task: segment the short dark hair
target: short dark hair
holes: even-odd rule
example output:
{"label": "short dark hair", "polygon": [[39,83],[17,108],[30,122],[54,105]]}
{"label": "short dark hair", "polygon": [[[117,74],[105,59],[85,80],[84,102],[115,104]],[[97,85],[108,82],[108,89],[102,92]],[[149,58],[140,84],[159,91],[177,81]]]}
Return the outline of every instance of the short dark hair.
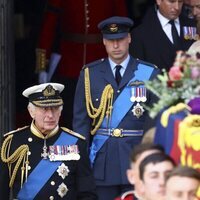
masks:
{"label": "short dark hair", "polygon": [[139,144],[135,146],[134,147],[131,153],[131,154],[130,158],[131,162],[136,162],[136,161],[141,154],[146,151],[151,150],[158,150],[160,152],[164,153],[164,149],[161,145],[152,143],[142,143],[144,144]]}
{"label": "short dark hair", "polygon": [[180,166],[182,165],[178,166],[172,170],[169,174],[167,174],[166,178],[166,182],[172,177],[177,176],[182,177],[186,177],[195,179],[199,181],[200,183],[200,172],[197,170],[191,167],[187,166]]}
{"label": "short dark hair", "polygon": [[149,164],[151,163],[155,164],[160,163],[166,161],[170,162],[174,167],[176,166],[175,161],[168,155],[164,153],[156,153],[148,155],[145,159],[144,157],[144,160],[142,160],[139,166],[139,171],[140,179],[143,180],[144,178],[145,167]]}

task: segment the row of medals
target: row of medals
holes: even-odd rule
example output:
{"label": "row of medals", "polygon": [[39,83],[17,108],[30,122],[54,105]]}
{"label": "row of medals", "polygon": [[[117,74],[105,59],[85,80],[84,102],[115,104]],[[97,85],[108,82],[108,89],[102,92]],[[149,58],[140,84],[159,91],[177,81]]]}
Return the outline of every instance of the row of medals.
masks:
{"label": "row of medals", "polygon": [[195,27],[189,27],[185,26],[184,25],[183,30],[184,39],[189,40],[198,40],[199,39],[199,35],[197,33],[197,28]]}
{"label": "row of medals", "polygon": [[146,89],[143,84],[142,87],[131,87],[131,96],[130,101],[134,103],[136,102],[137,104],[134,106],[133,107],[132,111],[134,116],[136,116],[138,118],[142,116],[144,111],[144,109],[140,103],[142,102],[143,103],[147,101],[146,93]]}

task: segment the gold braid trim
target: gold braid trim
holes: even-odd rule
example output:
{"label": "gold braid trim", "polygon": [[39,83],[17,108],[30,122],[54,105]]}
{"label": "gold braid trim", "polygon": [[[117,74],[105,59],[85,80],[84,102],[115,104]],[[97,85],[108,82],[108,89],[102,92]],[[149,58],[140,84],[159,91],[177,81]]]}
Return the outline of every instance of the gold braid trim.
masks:
{"label": "gold braid trim", "polygon": [[[21,163],[22,163],[21,172],[21,186],[22,186],[24,178],[24,170],[25,172],[26,178],[27,180],[28,172],[28,163],[29,165],[28,157],[28,153],[29,149],[28,145],[21,145],[14,153],[9,156],[10,152],[11,143],[12,141],[13,135],[9,135],[4,141],[2,145],[1,152],[1,157],[2,161],[8,164],[9,173],[10,179],[9,185],[10,189],[13,185],[16,177],[16,175]],[[14,167],[13,172],[11,172],[11,167],[13,163],[14,163],[16,162],[15,166]]]}
{"label": "gold braid trim", "polygon": [[[104,118],[104,117],[106,113],[107,121],[107,125],[108,123],[112,113],[112,109],[113,97],[114,91],[111,85],[109,84],[105,87],[102,93],[100,104],[98,109],[93,106],[91,95],[90,83],[89,70],[88,68],[85,68],[85,90],[86,106],[87,112],[89,116],[89,117],[93,119],[93,125],[95,125],[94,129],[90,131],[93,136],[97,130],[100,126]],[[95,123],[98,116],[99,118],[99,119],[97,123]]]}

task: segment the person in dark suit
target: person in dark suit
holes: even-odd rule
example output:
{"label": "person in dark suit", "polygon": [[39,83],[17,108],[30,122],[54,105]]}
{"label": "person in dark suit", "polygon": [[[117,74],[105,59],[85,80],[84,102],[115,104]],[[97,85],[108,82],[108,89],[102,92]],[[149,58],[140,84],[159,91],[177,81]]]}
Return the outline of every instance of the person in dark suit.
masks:
{"label": "person in dark suit", "polygon": [[98,26],[103,35],[103,43],[108,54],[107,58],[98,60],[84,66],[81,72],[75,94],[74,108],[73,129],[84,135],[90,147],[90,160],[92,165],[97,187],[98,196],[100,200],[108,200],[113,199],[118,196],[123,192],[132,188],[127,179],[126,172],[129,166],[129,154],[134,145],[140,143],[143,136],[143,131],[147,112],[141,103],[149,104],[153,101],[151,94],[147,92],[144,82],[155,77],[159,70],[153,65],[134,58],[128,54],[131,38],[129,32],[134,23],[131,19],[124,17],[114,16],[99,23]]}
{"label": "person in dark suit", "polygon": [[132,36],[133,40],[130,46],[130,54],[137,58],[142,59],[148,62],[154,63],[156,65],[161,69],[165,69],[168,71],[173,64],[176,55],[176,51],[181,50],[187,50],[197,37],[196,25],[193,20],[188,19],[181,16],[181,12],[183,1],[177,0],[172,1],[168,0],[156,0],[157,4],[157,7],[153,7],[149,9],[141,25],[136,28],[132,30]]}
{"label": "person in dark suit", "polygon": [[0,172],[0,199],[5,200],[11,199],[30,200],[36,199],[41,200],[47,199],[54,200],[64,199],[73,200],[95,200],[97,199],[94,180],[91,169],[85,141],[84,137],[64,127],[58,127],[59,120],[63,106],[63,101],[59,93],[64,89],[64,85],[56,83],[46,83],[28,88],[22,94],[29,99],[28,110],[33,120],[31,125],[10,132],[5,135],[3,143],[1,147]]}

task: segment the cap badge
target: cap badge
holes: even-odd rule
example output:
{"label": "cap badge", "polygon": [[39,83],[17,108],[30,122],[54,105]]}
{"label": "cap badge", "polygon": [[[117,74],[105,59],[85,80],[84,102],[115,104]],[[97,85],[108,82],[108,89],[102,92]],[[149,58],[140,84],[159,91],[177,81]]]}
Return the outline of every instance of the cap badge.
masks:
{"label": "cap badge", "polygon": [[67,177],[70,171],[69,170],[68,166],[67,166],[63,163],[58,167],[57,172],[59,173],[57,174],[63,178],[61,179],[65,179],[65,177]]}
{"label": "cap badge", "polygon": [[110,28],[111,33],[112,31],[113,33],[118,31],[118,27],[117,24],[111,24],[109,30]]}
{"label": "cap badge", "polygon": [[61,183],[58,188],[57,191],[59,196],[62,198],[67,194],[68,190],[67,186],[63,183]]}
{"label": "cap badge", "polygon": [[56,92],[56,91],[53,87],[52,85],[48,85],[43,91],[42,90],[43,96],[47,97],[52,96],[54,96]]}

